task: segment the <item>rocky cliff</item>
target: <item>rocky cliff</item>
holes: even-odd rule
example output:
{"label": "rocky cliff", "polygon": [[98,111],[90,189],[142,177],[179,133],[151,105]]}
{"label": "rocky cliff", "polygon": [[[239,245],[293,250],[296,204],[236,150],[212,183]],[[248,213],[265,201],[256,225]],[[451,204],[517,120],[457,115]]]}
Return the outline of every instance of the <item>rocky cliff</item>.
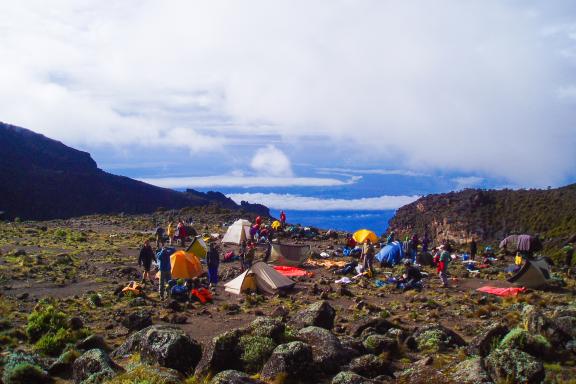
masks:
{"label": "rocky cliff", "polygon": [[[0,210],[6,218],[40,219],[64,218],[97,213],[142,213],[151,212],[160,207],[171,209],[212,204],[216,203],[226,208],[237,209],[241,207],[220,193],[215,192],[203,193],[191,190],[184,193],[151,185],[125,177],[110,174],[98,168],[96,163],[89,154],[69,147],[61,143],[26,129],[6,124],[0,122]],[[242,209],[262,215],[269,215],[268,208],[259,205],[243,204]]]}
{"label": "rocky cliff", "polygon": [[449,239],[460,243],[467,242],[473,237],[485,242],[497,241],[511,233],[521,233],[540,234],[543,239],[551,239],[566,240],[576,232],[576,183],[562,188],[543,190],[534,189],[526,190],[483,190],[469,189],[459,192],[429,195],[399,209],[390,223],[390,227],[401,234],[416,233],[423,234],[425,230],[436,239]]}

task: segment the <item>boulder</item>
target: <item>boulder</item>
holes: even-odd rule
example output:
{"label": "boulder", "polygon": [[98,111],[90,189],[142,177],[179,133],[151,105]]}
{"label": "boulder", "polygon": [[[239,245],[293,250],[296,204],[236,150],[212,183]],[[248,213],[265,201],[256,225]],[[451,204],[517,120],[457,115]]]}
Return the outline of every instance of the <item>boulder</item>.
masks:
{"label": "boulder", "polygon": [[239,345],[242,351],[240,358],[243,366],[243,371],[251,373],[256,373],[260,371],[265,363],[268,359],[277,345],[272,338],[264,336],[245,335],[240,338]]}
{"label": "boulder", "polygon": [[554,319],[554,322],[560,331],[561,331],[571,339],[576,339],[576,316],[559,316]]}
{"label": "boulder", "polygon": [[317,368],[327,373],[336,373],[341,365],[345,364],[349,361],[349,357],[336,336],[328,330],[323,328],[313,326],[309,326],[300,330],[297,335],[299,339],[311,346],[312,350],[313,361]]}
{"label": "boulder", "polygon": [[452,375],[454,382],[462,384],[494,384],[483,367],[481,357],[473,357],[473,358],[465,360],[460,363],[456,366]]}
{"label": "boulder", "polygon": [[299,341],[296,341],[279,345],[274,350],[270,358],[264,366],[261,372],[261,378],[266,381],[272,381],[280,379],[292,380],[297,382],[301,381],[302,377],[310,377],[310,363],[312,360],[312,349],[309,345]]}
{"label": "boulder", "polygon": [[110,347],[106,343],[102,336],[96,335],[91,335],[84,339],[77,342],[75,347],[80,350],[100,349],[104,351],[109,351]]}
{"label": "boulder", "polygon": [[540,383],[544,380],[545,372],[543,364],[535,358],[525,352],[514,349],[502,349],[498,348],[491,352],[485,359],[485,366],[491,378],[496,382],[504,382],[525,383],[530,384]]}
{"label": "boulder", "polygon": [[534,335],[539,334],[543,336],[556,348],[564,348],[566,342],[570,340],[570,336],[563,331],[556,323],[544,315],[539,309],[532,305],[526,305],[522,312],[522,320],[525,327],[530,333]]}
{"label": "boulder", "polygon": [[398,344],[396,339],[386,336],[378,334],[370,335],[364,339],[363,344],[364,348],[369,352],[375,354],[380,354],[384,352],[388,352],[393,354],[398,351]]}
{"label": "boulder", "polygon": [[382,318],[369,318],[367,319],[358,321],[352,326],[350,334],[354,337],[359,337],[366,328],[374,328],[375,332],[381,334],[385,334],[389,329],[394,328],[400,328],[387,320]]}
{"label": "boulder", "polygon": [[448,378],[440,371],[430,366],[421,366],[417,367],[412,367],[405,370],[395,375],[398,383],[405,383],[426,384],[430,383],[439,384],[454,384],[454,381]]}
{"label": "boulder", "polygon": [[36,357],[20,352],[12,352],[4,360],[3,372],[1,381],[5,384],[18,384],[35,383],[39,384],[50,383],[51,381],[50,377],[47,372],[42,369]]}
{"label": "boulder", "polygon": [[72,368],[73,372],[73,379],[76,384],[101,383],[112,378],[122,371],[122,368],[115,364],[106,353],[99,349],[93,349],[84,353],[84,354],[74,361]]}
{"label": "boulder", "polygon": [[467,345],[462,337],[453,331],[439,324],[419,328],[413,335],[417,343],[418,347],[421,351],[427,351],[438,352],[445,351],[451,348],[463,346]]}
{"label": "boulder", "polygon": [[366,352],[361,340],[348,336],[339,337],[342,347],[346,352],[350,358],[358,357],[362,355]]}
{"label": "boulder", "polygon": [[228,370],[242,370],[242,362],[239,357],[243,354],[240,345],[240,339],[244,334],[243,330],[235,329],[219,335],[213,338],[204,352],[201,359],[196,368],[195,375],[199,377],[211,376],[221,371]]}
{"label": "boulder", "polygon": [[68,376],[72,371],[72,366],[75,360],[80,356],[79,352],[72,350],[68,350],[60,355],[57,360],[50,365],[48,369],[48,373],[53,376]]}
{"label": "boulder", "polygon": [[332,379],[331,384],[373,384],[374,382],[353,372],[349,371],[343,371],[339,373]]}
{"label": "boulder", "polygon": [[143,329],[152,325],[152,312],[145,310],[135,312],[131,313],[125,317],[122,321],[122,325],[130,331],[139,331]]}
{"label": "boulder", "polygon": [[297,329],[299,329],[310,326],[315,326],[324,328],[330,330],[334,327],[334,320],[336,313],[333,307],[327,301],[319,301],[312,304],[305,309],[297,312],[289,324]]}
{"label": "boulder", "polygon": [[140,353],[141,361],[150,364],[157,364],[163,367],[170,368],[186,375],[192,373],[200,360],[202,356],[202,349],[200,344],[191,338],[181,329],[173,326],[161,325],[154,325],[137,332],[130,336],[118,349],[114,351],[113,356],[118,357],[124,356],[134,353]]}
{"label": "boulder", "polygon": [[243,372],[232,370],[226,370],[217,374],[210,382],[210,384],[264,384],[264,382],[256,379],[252,379],[250,376]]}
{"label": "boulder", "polygon": [[75,330],[79,330],[84,327],[84,324],[81,318],[77,317],[73,317],[69,319],[69,325],[70,329]]}
{"label": "boulder", "polygon": [[542,359],[548,356],[551,350],[551,344],[541,335],[533,335],[521,328],[514,328],[503,338],[499,345],[499,348],[506,349],[516,349],[530,354],[535,357]]}
{"label": "boulder", "polygon": [[249,330],[252,335],[256,336],[269,337],[277,342],[281,342],[284,335],[285,327],[284,323],[278,319],[274,318],[266,317],[257,317],[249,326]]}
{"label": "boulder", "polygon": [[499,323],[495,323],[482,330],[482,332],[471,340],[468,347],[468,353],[472,355],[477,355],[484,357],[488,355],[491,351],[493,347],[499,343],[500,339],[501,339],[510,331],[506,325]]}
{"label": "boulder", "polygon": [[389,368],[389,362],[383,359],[372,354],[367,354],[356,358],[351,361],[349,365],[349,370],[362,376],[370,378],[374,378],[381,375],[391,375],[391,371]]}

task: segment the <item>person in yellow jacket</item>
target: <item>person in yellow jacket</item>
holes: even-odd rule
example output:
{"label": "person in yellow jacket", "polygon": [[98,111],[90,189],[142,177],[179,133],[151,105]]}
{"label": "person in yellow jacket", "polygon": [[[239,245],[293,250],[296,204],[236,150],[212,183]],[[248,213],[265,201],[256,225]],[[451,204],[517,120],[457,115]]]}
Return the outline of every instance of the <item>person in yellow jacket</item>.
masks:
{"label": "person in yellow jacket", "polygon": [[167,229],[167,233],[169,241],[169,245],[172,245],[172,240],[174,236],[174,229],[173,222],[169,222]]}

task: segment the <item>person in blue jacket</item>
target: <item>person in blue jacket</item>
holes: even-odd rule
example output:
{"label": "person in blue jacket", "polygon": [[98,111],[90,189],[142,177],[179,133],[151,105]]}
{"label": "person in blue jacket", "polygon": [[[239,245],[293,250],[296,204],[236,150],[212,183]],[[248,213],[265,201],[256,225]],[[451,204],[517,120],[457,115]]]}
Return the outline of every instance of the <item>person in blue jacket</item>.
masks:
{"label": "person in blue jacket", "polygon": [[171,254],[175,252],[174,248],[163,247],[156,255],[158,262],[160,278],[159,281],[159,294],[161,299],[163,300],[166,289],[166,285],[171,279],[171,269],[170,258]]}

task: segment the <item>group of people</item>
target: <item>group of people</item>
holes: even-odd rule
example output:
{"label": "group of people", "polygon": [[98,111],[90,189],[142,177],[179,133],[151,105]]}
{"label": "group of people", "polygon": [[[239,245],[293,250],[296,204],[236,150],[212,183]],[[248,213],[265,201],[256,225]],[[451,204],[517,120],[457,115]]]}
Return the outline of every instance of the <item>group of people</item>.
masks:
{"label": "group of people", "polygon": [[[187,238],[190,234],[187,226],[183,220],[180,218],[175,226],[173,221],[170,221],[167,226],[166,230],[161,226],[157,226],[155,230],[156,248],[160,248],[165,246],[166,242],[171,246],[173,245],[173,242],[177,242],[183,247],[185,246]],[[188,225],[191,225],[193,219],[189,218],[188,221]]]}

